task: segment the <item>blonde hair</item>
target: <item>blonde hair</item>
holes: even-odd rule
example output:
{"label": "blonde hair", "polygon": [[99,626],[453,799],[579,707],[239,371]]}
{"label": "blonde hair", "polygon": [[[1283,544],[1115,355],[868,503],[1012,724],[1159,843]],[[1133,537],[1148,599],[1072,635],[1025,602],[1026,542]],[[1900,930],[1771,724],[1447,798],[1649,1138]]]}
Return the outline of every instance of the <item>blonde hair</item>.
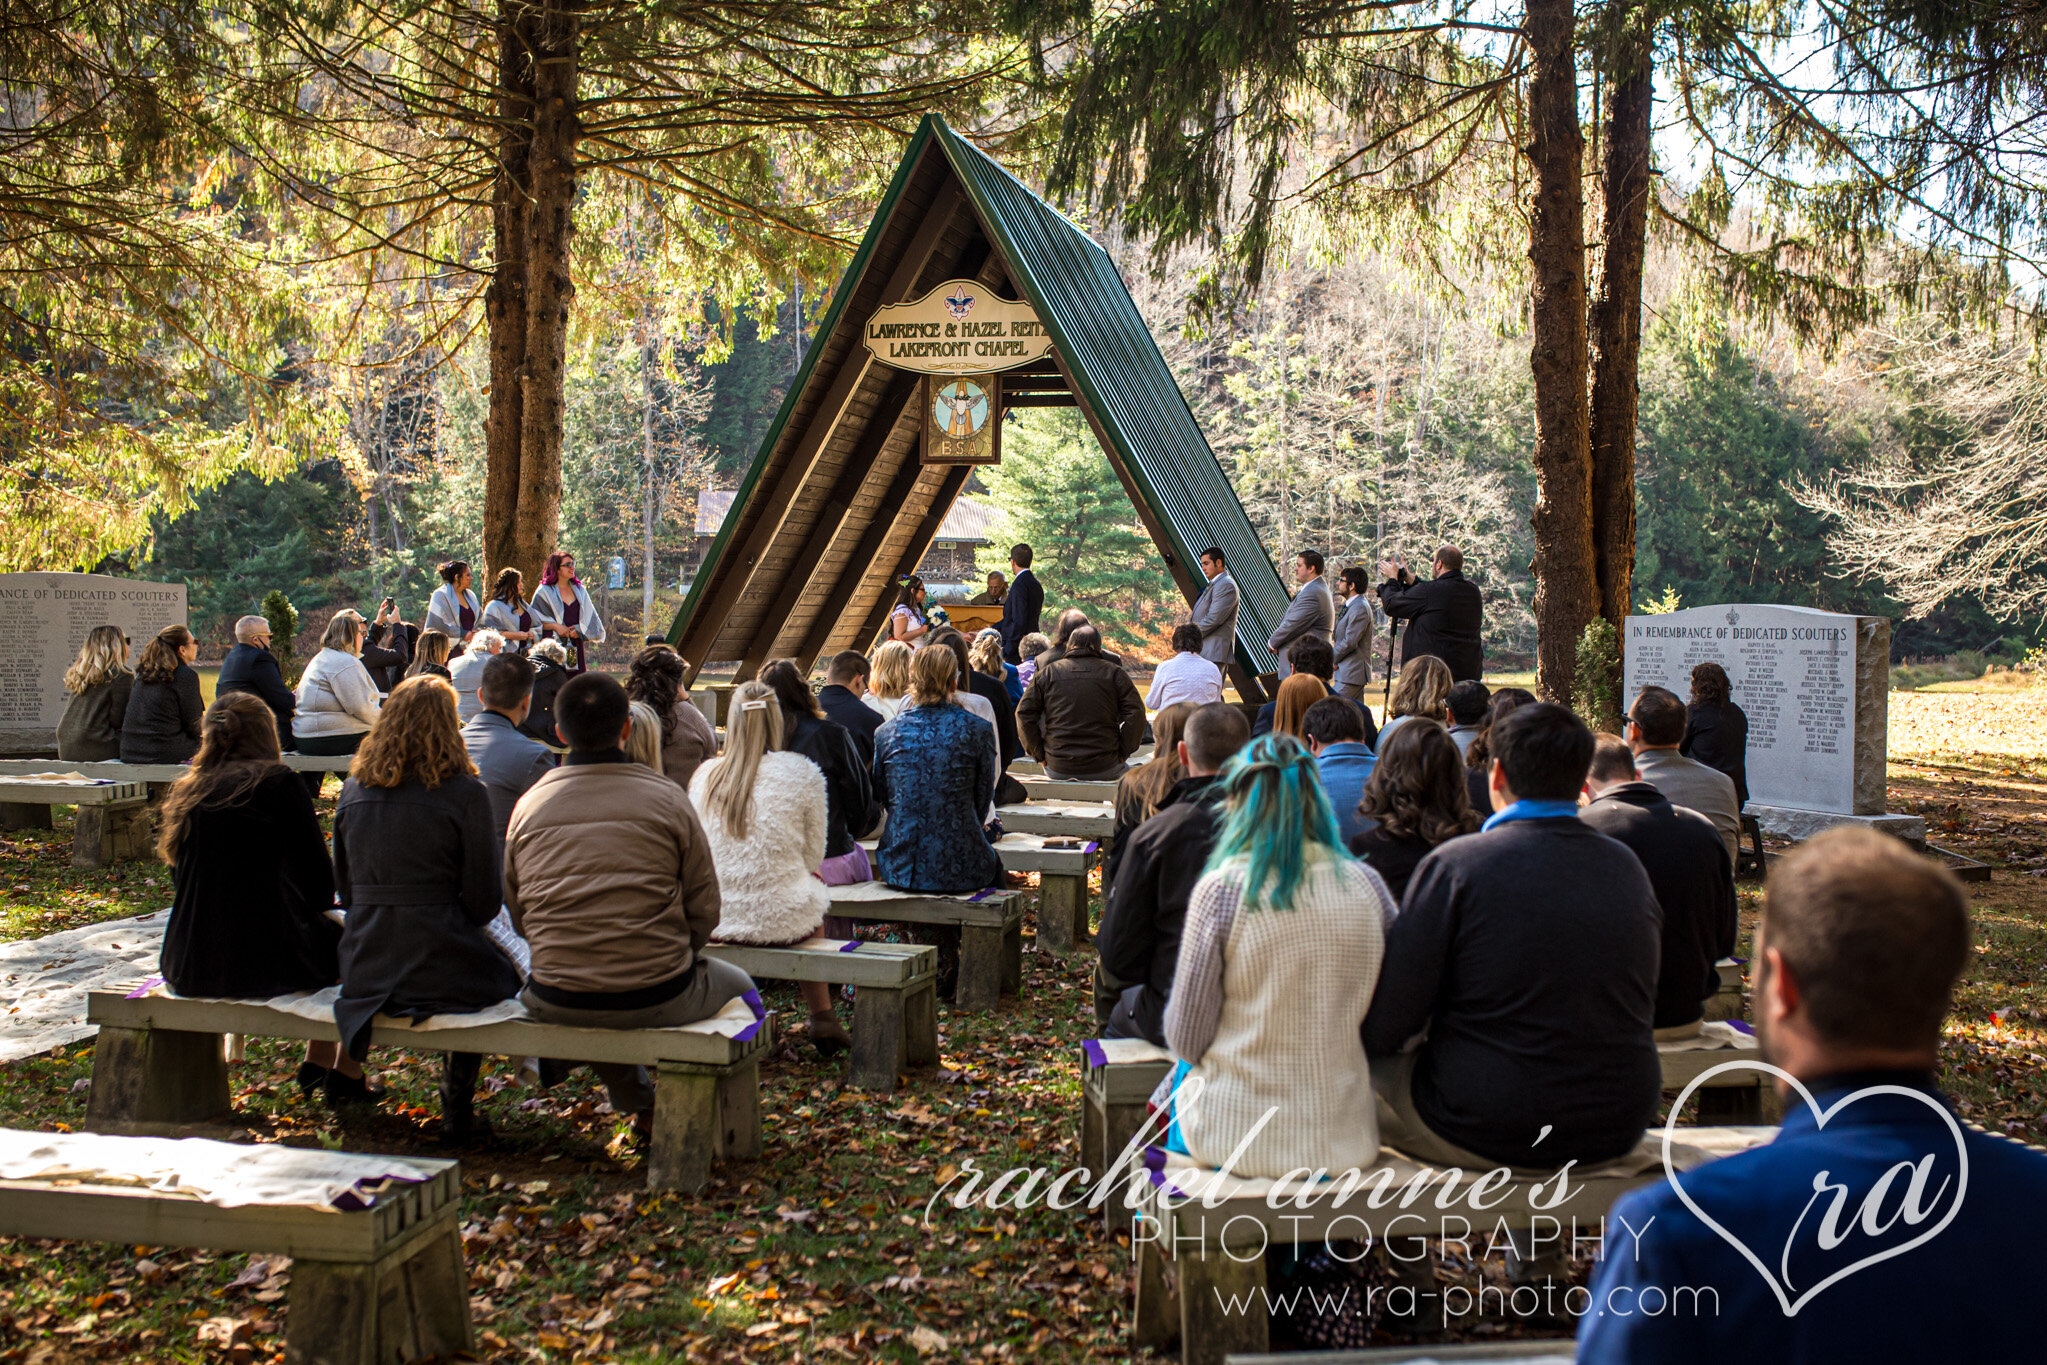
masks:
{"label": "blonde hair", "polygon": [[981,634],[976,637],[970,648],[970,661],[975,670],[991,678],[1002,679],[1005,675],[999,636],[991,634]]}
{"label": "blonde hair", "polygon": [[322,635],[321,648],[334,649],[350,653],[359,653],[363,625],[362,618],[351,611],[345,610],[337,613],[329,622]]}
{"label": "blonde hair", "polygon": [[1388,705],[1388,720],[1408,715],[1441,720],[1445,714],[1452,678],[1447,665],[1434,655],[1421,655],[1405,661],[1394,685]]}
{"label": "blonde hair", "polygon": [[127,641],[122,628],[111,625],[100,625],[91,629],[76,658],[64,673],[63,686],[67,693],[77,695],[116,676],[124,670],[123,658]]}
{"label": "blonde hair", "polygon": [[625,748],[628,759],[659,772],[663,771],[661,748],[663,740],[663,722],[652,706],[643,701],[632,701],[630,705],[631,729]]}
{"label": "blonde hair", "polygon": [[913,704],[921,706],[950,701],[958,674],[958,661],[951,649],[928,647],[915,653],[910,665],[910,696]]}
{"label": "blonde hair", "polygon": [[359,747],[350,767],[350,776],[362,787],[393,788],[415,778],[431,789],[456,776],[477,774],[461,737],[456,694],[450,682],[435,675],[422,675],[402,681],[383,702],[378,719]]}
{"label": "blonde hair", "polygon": [[746,839],[753,811],[756,778],[763,754],[783,748],[783,718],[781,706],[771,686],[752,680],[735,689],[731,714],[727,722],[724,753],[703,766],[705,812],[715,815],[731,838]]}
{"label": "blonde hair", "polygon": [[900,641],[890,640],[879,646],[871,659],[870,688],[877,697],[889,701],[902,696],[909,688],[912,656],[914,652],[910,646]]}
{"label": "blonde hair", "polygon": [[445,667],[451,647],[450,636],[435,627],[421,631],[415,644],[413,661],[407,672],[407,676],[414,676],[426,665],[435,665]]}
{"label": "blonde hair", "polygon": [[1119,797],[1127,792],[1147,820],[1157,812],[1160,803],[1183,775],[1178,755],[1178,744],[1184,733],[1186,724],[1198,708],[1193,703],[1179,702],[1164,707],[1153,716],[1154,756],[1142,766],[1129,770],[1119,780]]}
{"label": "blonde hair", "polygon": [[1302,738],[1301,723],[1308,709],[1317,701],[1329,695],[1328,689],[1321,679],[1305,673],[1295,673],[1280,684],[1276,699],[1272,728],[1272,734],[1285,734],[1298,741]]}

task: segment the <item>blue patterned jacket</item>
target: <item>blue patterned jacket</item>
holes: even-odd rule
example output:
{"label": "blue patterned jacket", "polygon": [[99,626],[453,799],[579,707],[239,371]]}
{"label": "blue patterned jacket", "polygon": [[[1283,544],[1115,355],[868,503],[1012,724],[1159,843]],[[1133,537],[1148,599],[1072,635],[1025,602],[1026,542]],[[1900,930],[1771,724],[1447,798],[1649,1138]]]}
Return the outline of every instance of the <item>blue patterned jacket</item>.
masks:
{"label": "blue patterned jacket", "polygon": [[995,735],[987,722],[956,704],[908,706],[874,733],[873,794],[887,809],[887,824],[879,845],[876,871],[880,880],[902,889],[953,893],[973,891],[1001,883],[1002,863],[983,832],[982,815],[992,800],[1000,770]]}

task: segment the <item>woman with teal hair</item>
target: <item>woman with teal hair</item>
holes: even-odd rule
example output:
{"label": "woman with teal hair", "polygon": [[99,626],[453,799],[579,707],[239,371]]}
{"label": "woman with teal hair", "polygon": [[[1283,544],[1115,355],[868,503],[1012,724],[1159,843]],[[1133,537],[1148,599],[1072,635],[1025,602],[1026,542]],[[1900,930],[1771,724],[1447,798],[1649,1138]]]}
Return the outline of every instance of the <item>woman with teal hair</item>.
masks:
{"label": "woman with teal hair", "polygon": [[1230,1159],[1237,1176],[1276,1178],[1302,1167],[1335,1173],[1373,1165],[1379,1147],[1369,1069],[1358,1035],[1381,969],[1384,924],[1395,909],[1379,875],[1347,854],[1311,755],[1288,735],[1259,737],[1224,768],[1217,781],[1226,801],[1222,829],[1203,875],[1191,895],[1164,1029],[1175,1056],[1173,1115],[1167,1146],[1211,1167]]}

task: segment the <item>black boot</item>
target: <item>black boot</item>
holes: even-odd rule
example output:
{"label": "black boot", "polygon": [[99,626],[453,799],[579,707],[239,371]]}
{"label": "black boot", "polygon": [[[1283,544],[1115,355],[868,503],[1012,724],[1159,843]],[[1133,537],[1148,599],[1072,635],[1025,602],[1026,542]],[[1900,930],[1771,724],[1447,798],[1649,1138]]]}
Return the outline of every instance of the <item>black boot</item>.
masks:
{"label": "black boot", "polygon": [[443,1145],[455,1146],[488,1139],[493,1134],[489,1122],[474,1112],[474,1092],[483,1057],[473,1053],[451,1053],[446,1055],[439,1089],[442,1109],[440,1140]]}
{"label": "black boot", "polygon": [[298,1067],[295,1079],[305,1098],[310,1099],[324,1088],[324,1082],[329,1073],[329,1068],[307,1061]]}
{"label": "black boot", "polygon": [[371,1089],[364,1078],[344,1076],[339,1070],[328,1070],[320,1082],[325,1101],[330,1107],[339,1108],[349,1106],[373,1104],[382,1097],[383,1091]]}

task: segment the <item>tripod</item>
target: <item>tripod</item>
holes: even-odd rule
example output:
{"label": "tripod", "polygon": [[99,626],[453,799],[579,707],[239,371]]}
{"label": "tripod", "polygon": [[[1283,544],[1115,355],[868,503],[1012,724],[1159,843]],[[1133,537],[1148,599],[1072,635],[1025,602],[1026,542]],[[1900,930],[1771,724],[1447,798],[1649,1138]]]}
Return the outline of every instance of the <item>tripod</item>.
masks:
{"label": "tripod", "polygon": [[1395,669],[1394,665],[1395,653],[1399,629],[1399,617],[1389,617],[1388,654],[1385,675],[1385,693],[1382,702],[1382,717],[1390,708],[1390,694],[1393,683]]}

